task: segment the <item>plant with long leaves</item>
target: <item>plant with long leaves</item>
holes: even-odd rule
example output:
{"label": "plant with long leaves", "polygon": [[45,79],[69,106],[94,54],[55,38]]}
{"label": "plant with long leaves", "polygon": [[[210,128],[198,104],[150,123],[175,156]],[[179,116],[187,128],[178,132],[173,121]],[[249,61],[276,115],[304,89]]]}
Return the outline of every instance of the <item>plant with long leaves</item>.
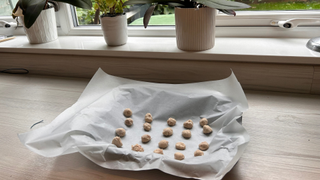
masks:
{"label": "plant with long leaves", "polygon": [[147,10],[144,15],[143,22],[145,28],[147,28],[150,19],[156,6],[159,4],[163,4],[168,5],[173,7],[192,8],[197,8],[208,7],[217,9],[222,12],[228,15],[232,15],[235,16],[236,14],[234,10],[235,9],[242,9],[249,8],[250,6],[246,4],[238,2],[231,1],[225,0],[130,0],[126,2],[125,1],[124,5],[146,4],[152,4]]}
{"label": "plant with long leaves", "polygon": [[[50,0],[19,0],[16,5],[13,11],[12,15],[14,19],[18,16],[24,16],[24,24],[26,28],[30,28],[34,23],[39,15],[40,15],[41,11],[49,8],[50,7],[48,1]],[[90,9],[92,8],[92,4],[91,0],[56,0],[54,1],[67,3],[72,5],[75,6],[86,9]]]}

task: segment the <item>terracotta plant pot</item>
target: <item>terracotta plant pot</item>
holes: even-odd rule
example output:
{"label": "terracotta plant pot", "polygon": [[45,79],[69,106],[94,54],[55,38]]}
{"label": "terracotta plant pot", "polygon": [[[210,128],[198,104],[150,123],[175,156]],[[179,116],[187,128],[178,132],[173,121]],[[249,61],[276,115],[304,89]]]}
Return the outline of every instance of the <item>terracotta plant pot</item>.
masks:
{"label": "terracotta plant pot", "polygon": [[[55,40],[58,38],[56,20],[54,8],[49,8],[51,9],[42,10],[42,11],[38,17],[33,25],[28,29],[24,27],[24,32],[25,30],[28,39],[31,44],[45,43],[48,42]],[[23,25],[24,20],[23,16],[21,16],[21,22]]]}
{"label": "terracotta plant pot", "polygon": [[189,51],[198,51],[207,50],[213,48],[215,41],[215,24],[216,10],[212,8],[183,8],[175,7],[175,17],[176,39],[178,48],[182,50]]}
{"label": "terracotta plant pot", "polygon": [[128,35],[127,32],[127,21],[126,14],[121,14],[123,15],[113,16],[115,17],[102,16],[100,17],[101,25],[104,36],[106,43],[110,46],[119,46],[125,44],[126,44]]}

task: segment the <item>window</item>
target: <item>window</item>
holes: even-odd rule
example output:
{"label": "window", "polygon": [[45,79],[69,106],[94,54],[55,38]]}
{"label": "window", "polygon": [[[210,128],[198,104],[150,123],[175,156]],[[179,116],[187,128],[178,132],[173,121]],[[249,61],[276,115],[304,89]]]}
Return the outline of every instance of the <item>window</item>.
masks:
{"label": "window", "polygon": [[14,10],[15,5],[18,0],[1,0],[0,3],[0,16],[10,16],[12,11],[13,8]]}
{"label": "window", "polygon": [[[11,35],[13,34],[12,30],[13,32],[14,27],[11,28],[13,29],[3,28],[4,22],[1,21],[4,21],[10,23],[16,23],[16,21],[12,18],[11,13],[12,13],[12,9],[14,9],[15,5],[18,0],[0,0],[0,35]],[[18,33],[16,34],[24,34],[22,28],[18,30],[14,30]]]}
{"label": "window", "polygon": [[[236,1],[245,3],[251,5],[252,8],[237,11],[237,17],[230,16],[219,13],[216,24],[217,26],[217,36],[231,36],[252,37],[250,36],[261,37],[311,37],[320,36],[320,32],[319,27],[320,23],[316,24],[308,24],[295,29],[288,30],[273,26],[269,23],[272,21],[282,21],[294,18],[320,18],[320,2],[317,0],[236,0]],[[174,13],[173,8],[168,8],[168,6],[159,6],[150,21],[150,24],[146,30],[142,26],[142,17],[144,10],[140,11],[139,15],[132,19],[128,20],[129,26],[129,35],[134,36],[175,36],[174,27],[169,25],[174,25]],[[97,22],[94,18],[95,10],[93,9],[88,11],[80,9],[75,10],[77,17],[74,25],[79,29],[93,28],[92,24]],[[95,34],[92,30],[90,33]]]}
{"label": "window", "polygon": [[[274,11],[294,11],[300,13],[296,11],[301,11],[320,10],[320,2],[317,0],[257,0],[238,0],[236,1],[248,4],[252,7],[248,9],[237,10],[239,14],[245,14],[242,12],[254,12],[263,11],[259,14],[265,14],[274,13]],[[174,8],[167,5],[163,5],[159,4],[155,9],[149,25],[174,25]],[[97,16],[98,8],[94,0],[92,0],[94,7],[90,10],[85,10],[78,8],[76,8],[78,24],[77,25],[99,24],[99,16]],[[131,11],[129,12],[128,23],[130,25],[142,25],[142,18],[144,13],[149,6],[145,5],[141,6],[138,13],[132,14]],[[130,7],[130,10],[135,10],[135,7]]]}
{"label": "window", "polygon": [[[288,30],[277,27],[270,24],[271,21],[275,21],[286,20],[294,18],[320,18],[320,2],[317,0],[236,0],[236,1],[250,4],[253,8],[236,11],[238,15],[234,17],[219,13],[216,22],[216,36],[231,37],[229,36],[246,37],[304,37],[308,38],[320,36],[320,23],[316,24],[306,24],[295,29]],[[95,9],[89,10],[77,9],[65,3],[60,3],[60,10],[56,14],[58,25],[58,31],[60,35],[102,35],[102,31],[97,23],[98,19],[95,14],[96,10]],[[160,6],[156,9],[155,14],[151,19],[150,26],[146,29],[141,25],[144,12],[148,7],[146,6],[137,13],[132,14],[128,13],[129,19],[129,36],[175,36],[173,7],[171,9],[167,6]],[[13,21],[10,15],[4,16],[5,10],[8,14],[8,8],[12,8],[11,4],[15,4],[17,0],[2,0],[0,3],[0,20],[5,19],[9,21]],[[19,33],[23,33],[22,29]]]}
{"label": "window", "polygon": [[[15,8],[16,4],[19,0],[0,0],[0,21],[3,20],[7,22],[16,23],[16,20],[12,18],[11,13],[12,15],[12,10]],[[26,34],[25,33],[23,29],[21,23],[18,28],[14,30],[13,34],[18,35]],[[64,34],[61,30],[60,25],[59,16],[59,12],[56,12],[56,17],[57,23],[59,34]],[[1,32],[2,23],[0,23],[0,35],[2,31]]]}
{"label": "window", "polygon": [[18,0],[0,0],[0,20],[4,20],[8,22],[14,22],[14,20],[13,20],[11,15],[12,11],[13,8],[14,10],[15,5]]}

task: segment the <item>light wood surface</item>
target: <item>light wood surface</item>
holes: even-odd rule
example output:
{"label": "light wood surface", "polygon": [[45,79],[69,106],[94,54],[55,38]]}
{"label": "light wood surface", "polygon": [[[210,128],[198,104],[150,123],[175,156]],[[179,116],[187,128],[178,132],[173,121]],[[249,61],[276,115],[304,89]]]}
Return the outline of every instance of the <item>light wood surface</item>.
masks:
{"label": "light wood surface", "polygon": [[[92,179],[125,180],[141,179],[146,180],[152,179],[161,180],[165,179],[172,180],[183,179],[155,170],[136,172],[104,169],[96,165],[78,153],[52,158],[46,158],[32,152],[22,145],[17,137],[17,133],[27,132],[32,124],[43,119],[45,123],[39,124],[36,128],[50,123],[53,119],[77,100],[89,80],[85,79],[51,77],[49,76],[17,75],[0,74],[0,158],[0,179],[28,180],[39,179],[52,179],[67,180],[71,179],[84,180]],[[292,94],[270,92],[246,91],[250,109],[243,114],[243,125],[247,130],[251,137],[248,147],[239,161],[231,171],[225,176],[224,180],[268,180],[272,179],[287,180],[320,180],[320,96],[314,95]]]}
{"label": "light wood surface", "polygon": [[93,56],[65,55],[22,54],[1,53],[0,64],[2,69],[9,68],[15,68],[17,67],[29,69],[30,74],[91,78],[98,68],[100,67],[109,74],[123,77],[132,78],[138,80],[171,83],[183,83],[222,79],[230,75],[230,68],[234,71],[238,79],[241,83],[244,89],[249,90],[261,90],[287,92],[320,94],[317,88],[317,81],[314,77],[315,69],[313,65],[274,64],[270,63],[252,63],[226,62],[212,61],[190,60],[158,59],[128,58],[108,57]]}
{"label": "light wood surface", "polygon": [[314,66],[314,73],[311,92],[313,94],[320,94],[320,66]]}

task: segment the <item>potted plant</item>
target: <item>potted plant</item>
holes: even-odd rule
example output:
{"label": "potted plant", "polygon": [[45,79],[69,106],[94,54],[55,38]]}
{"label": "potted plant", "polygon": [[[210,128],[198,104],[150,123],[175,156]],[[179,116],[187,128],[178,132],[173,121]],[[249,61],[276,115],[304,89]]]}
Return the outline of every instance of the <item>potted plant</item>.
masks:
{"label": "potted plant", "polygon": [[163,4],[175,7],[175,15],[176,37],[177,45],[179,49],[189,51],[198,51],[210,49],[214,46],[215,34],[215,25],[216,9],[226,14],[231,15],[237,15],[233,9],[241,9],[248,8],[251,6],[241,3],[232,1],[224,0],[129,0],[123,5],[146,4],[153,4],[146,12],[143,19],[144,27],[147,28],[150,19],[153,12],[155,8],[158,4]]}
{"label": "potted plant", "polygon": [[127,34],[127,19],[123,9],[124,0],[95,0],[100,10],[103,14],[100,16],[100,20],[102,29],[106,43],[110,46],[117,46],[121,45],[126,44],[128,35]]}
{"label": "potted plant", "polygon": [[[19,0],[13,10],[12,16],[15,20],[19,16],[24,26],[24,28],[30,43],[43,43],[55,40],[58,36],[57,35],[56,21],[54,12],[53,4],[57,4],[50,0]],[[68,3],[78,7],[87,9],[91,9],[92,5],[91,0],[55,0],[55,1]]]}

